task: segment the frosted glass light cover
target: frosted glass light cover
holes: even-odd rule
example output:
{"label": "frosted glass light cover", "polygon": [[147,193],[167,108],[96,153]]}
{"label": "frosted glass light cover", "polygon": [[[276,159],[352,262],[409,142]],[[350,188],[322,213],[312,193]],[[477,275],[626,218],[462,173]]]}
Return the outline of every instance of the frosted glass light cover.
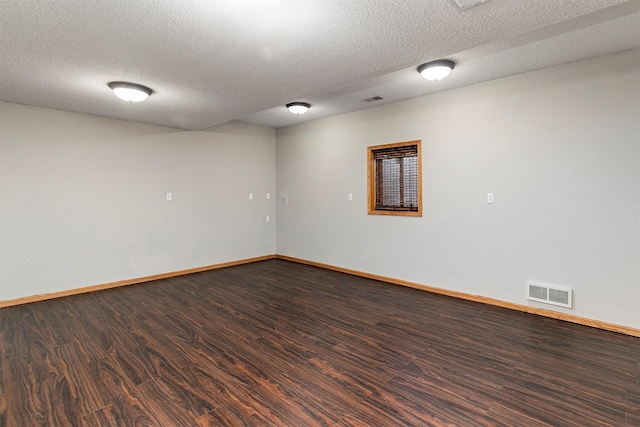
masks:
{"label": "frosted glass light cover", "polygon": [[288,109],[292,114],[299,115],[306,113],[309,108],[305,105],[297,104],[293,105],[291,105],[287,107]]}
{"label": "frosted glass light cover", "polygon": [[441,59],[422,64],[417,69],[417,70],[425,80],[436,81],[446,78],[455,67],[455,62],[445,59]]}
{"label": "frosted glass light cover", "polygon": [[151,89],[145,86],[134,83],[124,82],[119,81],[117,82],[112,82],[108,83],[108,86],[114,93],[117,96],[121,99],[128,102],[140,102],[146,100],[153,92]]}
{"label": "frosted glass light cover", "polygon": [[114,94],[123,100],[129,102],[139,102],[143,101],[147,99],[149,95],[141,90],[130,88],[119,87],[113,89]]}
{"label": "frosted glass light cover", "polygon": [[432,81],[437,81],[442,79],[448,76],[451,72],[451,68],[444,66],[433,66],[425,69],[421,71],[421,75],[424,79]]}

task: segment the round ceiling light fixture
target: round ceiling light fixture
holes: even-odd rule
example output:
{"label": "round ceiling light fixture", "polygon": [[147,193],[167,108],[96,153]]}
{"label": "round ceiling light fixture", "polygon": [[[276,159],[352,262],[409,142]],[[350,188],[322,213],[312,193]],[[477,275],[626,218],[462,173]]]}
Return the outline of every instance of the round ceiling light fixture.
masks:
{"label": "round ceiling light fixture", "polygon": [[448,76],[455,66],[455,62],[448,60],[437,60],[423,64],[418,67],[418,71],[424,79],[432,81],[438,81]]}
{"label": "round ceiling light fixture", "polygon": [[306,113],[310,107],[310,104],[301,102],[294,102],[286,104],[286,107],[292,114],[299,115]]}
{"label": "round ceiling light fixture", "polygon": [[153,92],[151,89],[145,86],[133,83],[123,82],[110,82],[107,87],[111,88],[115,95],[121,99],[128,102],[140,102],[146,100]]}

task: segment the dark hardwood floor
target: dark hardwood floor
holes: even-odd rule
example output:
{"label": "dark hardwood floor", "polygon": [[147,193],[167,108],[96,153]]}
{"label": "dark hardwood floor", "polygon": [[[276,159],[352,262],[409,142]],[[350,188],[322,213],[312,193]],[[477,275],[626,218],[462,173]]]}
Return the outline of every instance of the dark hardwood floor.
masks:
{"label": "dark hardwood floor", "polygon": [[50,426],[445,426],[640,426],[640,339],[491,306],[460,300],[280,260],[271,260],[121,288],[0,309],[0,425],[13,427]]}

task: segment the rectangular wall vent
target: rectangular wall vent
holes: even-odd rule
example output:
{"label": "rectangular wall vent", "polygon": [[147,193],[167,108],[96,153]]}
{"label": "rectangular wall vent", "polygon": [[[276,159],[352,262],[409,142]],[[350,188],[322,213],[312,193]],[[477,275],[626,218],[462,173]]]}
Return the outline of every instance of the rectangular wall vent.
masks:
{"label": "rectangular wall vent", "polygon": [[553,285],[549,285],[531,281],[527,281],[527,299],[530,300],[570,308],[572,308],[573,302],[573,292],[571,288],[569,288]]}

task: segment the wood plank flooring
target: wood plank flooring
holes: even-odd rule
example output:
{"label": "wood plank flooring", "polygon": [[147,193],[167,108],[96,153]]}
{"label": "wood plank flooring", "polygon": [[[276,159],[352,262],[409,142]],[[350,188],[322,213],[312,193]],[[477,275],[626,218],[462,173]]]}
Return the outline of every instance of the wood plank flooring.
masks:
{"label": "wood plank flooring", "polygon": [[0,426],[20,427],[43,426],[464,426],[640,426],[640,339],[546,318],[452,298],[280,260],[270,260],[132,286],[0,309]]}

